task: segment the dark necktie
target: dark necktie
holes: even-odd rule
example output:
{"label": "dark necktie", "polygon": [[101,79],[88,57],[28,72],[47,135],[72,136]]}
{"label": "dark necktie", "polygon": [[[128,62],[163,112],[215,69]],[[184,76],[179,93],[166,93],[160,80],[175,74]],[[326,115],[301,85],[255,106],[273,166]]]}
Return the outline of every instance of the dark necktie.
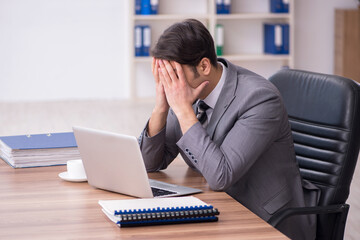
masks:
{"label": "dark necktie", "polygon": [[207,117],[206,111],[209,107],[204,101],[200,100],[198,103],[198,105],[196,111],[196,116],[200,123],[203,125],[206,123]]}

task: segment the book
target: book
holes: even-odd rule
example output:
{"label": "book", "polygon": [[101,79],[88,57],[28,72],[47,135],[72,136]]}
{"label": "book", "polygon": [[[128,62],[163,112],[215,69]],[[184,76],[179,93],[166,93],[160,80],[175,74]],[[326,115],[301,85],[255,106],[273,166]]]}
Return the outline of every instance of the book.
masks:
{"label": "book", "polygon": [[0,157],[11,166],[15,168],[61,165],[66,164],[67,160],[79,159],[80,155],[73,132],[65,132],[61,133],[37,134],[32,135],[0,136]]}
{"label": "book", "polygon": [[213,222],[218,220],[219,210],[195,197],[191,196],[186,196],[184,197],[154,198],[144,199],[107,200],[99,200],[99,205],[101,206],[104,213],[109,219],[120,227],[128,227],[153,225],[187,223],[202,222]]}

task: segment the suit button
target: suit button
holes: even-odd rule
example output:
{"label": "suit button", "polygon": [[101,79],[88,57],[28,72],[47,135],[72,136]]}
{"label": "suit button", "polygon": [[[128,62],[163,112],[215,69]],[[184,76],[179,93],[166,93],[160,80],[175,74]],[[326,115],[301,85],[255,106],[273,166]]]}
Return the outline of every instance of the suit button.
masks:
{"label": "suit button", "polygon": [[187,152],[189,152],[189,149],[187,148],[184,150]]}
{"label": "suit button", "polygon": [[196,163],[199,161],[196,159],[193,161]]}

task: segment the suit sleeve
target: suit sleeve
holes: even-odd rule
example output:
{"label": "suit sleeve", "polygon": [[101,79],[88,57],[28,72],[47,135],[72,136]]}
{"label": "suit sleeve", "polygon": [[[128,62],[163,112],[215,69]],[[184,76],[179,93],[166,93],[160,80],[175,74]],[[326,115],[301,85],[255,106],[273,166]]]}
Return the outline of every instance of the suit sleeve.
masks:
{"label": "suit sleeve", "polygon": [[[200,123],[194,124],[177,143],[180,149],[186,153],[191,152],[192,157],[190,159],[194,165],[203,175],[213,190],[225,190],[239,180],[268,148],[275,140],[278,135],[284,112],[281,100],[277,95],[270,91],[265,90],[254,93],[247,102],[248,106],[245,111],[239,112],[235,120],[229,124],[233,124],[220,146],[214,143]],[[234,102],[232,107],[238,103]],[[225,118],[220,121],[227,121]]]}
{"label": "suit sleeve", "polygon": [[174,118],[175,114],[170,109],[167,119],[166,125],[157,135],[150,137],[147,135],[148,121],[146,125],[139,138],[139,143],[141,151],[147,172],[151,172],[166,169],[169,164],[175,159],[179,152],[176,142],[177,141],[175,131],[176,133],[176,127],[178,123],[175,117]]}

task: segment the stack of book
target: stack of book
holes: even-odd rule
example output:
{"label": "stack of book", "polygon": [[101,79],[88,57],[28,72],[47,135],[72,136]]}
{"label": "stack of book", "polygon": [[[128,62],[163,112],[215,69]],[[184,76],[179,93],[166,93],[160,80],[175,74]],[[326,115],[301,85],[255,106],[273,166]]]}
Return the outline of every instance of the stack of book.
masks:
{"label": "stack of book", "polygon": [[73,132],[66,132],[62,133],[42,134],[28,135],[6,136],[0,137],[0,157],[11,166],[15,168],[48,166],[66,164],[67,160],[79,159],[80,155]]}
{"label": "stack of book", "polygon": [[137,199],[115,200],[100,200],[99,203],[102,208],[102,210],[108,218],[120,227],[128,227],[152,225],[172,224],[183,223],[206,222],[214,222],[218,220],[219,211],[208,204],[193,196],[187,197],[158,198],[146,199]]}

